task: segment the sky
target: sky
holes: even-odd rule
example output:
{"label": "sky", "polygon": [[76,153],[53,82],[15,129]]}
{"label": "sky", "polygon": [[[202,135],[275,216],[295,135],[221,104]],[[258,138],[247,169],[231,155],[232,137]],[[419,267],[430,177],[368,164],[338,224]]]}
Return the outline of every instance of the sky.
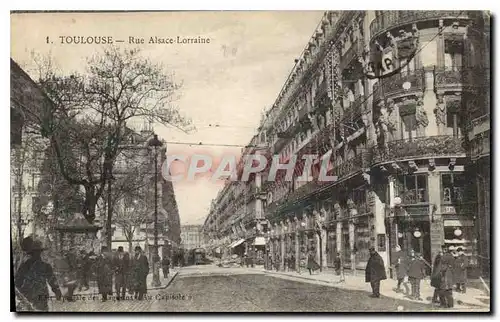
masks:
{"label": "sky", "polygon": [[[190,118],[198,131],[187,135],[177,129],[155,125],[154,130],[159,136],[167,141],[167,153],[192,155],[196,153],[210,154],[214,159],[219,159],[224,155],[240,155],[241,151],[239,147],[179,145],[168,142],[201,142],[205,144],[246,145],[256,133],[262,111],[272,106],[291,69],[319,23],[323,12],[317,11],[281,11],[225,12],[212,12],[115,13],[44,13],[11,15],[11,57],[31,74],[33,64],[30,52],[34,52],[40,55],[50,55],[64,73],[83,72],[86,64],[86,58],[101,50],[100,45],[80,44],[62,44],[59,36],[109,36],[126,42],[115,44],[121,47],[140,48],[143,55],[163,64],[168,71],[174,73],[175,81],[182,82],[180,97],[175,103],[183,115]],[[191,181],[180,181],[174,183],[181,224],[202,224],[208,212],[211,201],[222,187],[222,182],[213,183],[206,177]],[[149,37],[155,37],[210,38],[210,44],[147,44]],[[145,38],[146,44],[128,44],[129,37]]]}

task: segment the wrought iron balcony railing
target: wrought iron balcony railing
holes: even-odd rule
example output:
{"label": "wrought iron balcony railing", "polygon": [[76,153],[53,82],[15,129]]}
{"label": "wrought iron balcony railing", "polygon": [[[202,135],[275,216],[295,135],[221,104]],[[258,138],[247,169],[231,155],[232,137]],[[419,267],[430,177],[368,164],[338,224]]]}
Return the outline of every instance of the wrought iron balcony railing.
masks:
{"label": "wrought iron balcony railing", "polygon": [[489,156],[490,154],[491,146],[490,135],[489,131],[475,137],[470,141],[469,154],[472,160],[476,160],[482,157]]}
{"label": "wrought iron balcony railing", "polygon": [[463,73],[464,69],[459,67],[440,67],[442,68],[435,67],[434,72],[434,87],[436,92],[454,89],[455,90],[461,90],[464,79],[465,74]]}
{"label": "wrought iron balcony railing", "polygon": [[[414,92],[423,92],[425,89],[425,73],[424,69],[419,69],[404,73],[398,73],[395,75],[385,79],[381,79],[380,83],[377,87],[378,92],[376,96],[380,100],[381,98],[413,93]],[[407,82],[412,85],[407,89],[403,88],[403,84]]]}
{"label": "wrought iron balcony railing", "polygon": [[462,139],[458,137],[448,136],[430,136],[428,137],[422,137],[393,141],[388,143],[386,148],[381,148],[377,146],[373,148],[373,153],[372,164],[382,163],[399,160],[423,157],[442,156],[455,156],[465,154],[465,150],[462,145]]}
{"label": "wrought iron balcony railing", "polygon": [[419,11],[388,11],[380,15],[374,19],[370,26],[370,35],[372,39],[378,36],[388,30],[407,25],[423,21],[445,19],[468,19],[467,11],[452,10],[430,11],[417,10]]}
{"label": "wrought iron balcony railing", "polygon": [[338,166],[334,167],[333,175],[338,177],[338,179],[345,177],[362,170],[369,167],[370,161],[369,153],[365,152],[361,152],[361,153],[352,158],[348,159]]}

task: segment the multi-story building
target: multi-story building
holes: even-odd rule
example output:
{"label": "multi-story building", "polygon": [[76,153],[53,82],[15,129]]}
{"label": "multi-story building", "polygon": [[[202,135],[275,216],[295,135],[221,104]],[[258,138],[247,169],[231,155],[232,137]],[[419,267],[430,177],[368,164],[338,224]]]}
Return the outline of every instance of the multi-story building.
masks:
{"label": "multi-story building", "polygon": [[490,155],[491,140],[490,135],[490,85],[490,15],[486,12],[471,12],[472,23],[468,26],[465,41],[464,65],[467,73],[464,79],[464,99],[465,112],[464,116],[467,121],[464,125],[466,132],[467,152],[470,159],[468,164],[471,175],[475,173],[475,178],[477,190],[477,206],[475,214],[475,227],[478,233],[478,260],[483,274],[489,276],[491,263],[490,254],[490,218],[491,214],[490,207],[490,193],[491,187],[490,178],[491,174]]}
{"label": "multi-story building", "polygon": [[[228,254],[233,253],[241,255],[245,253],[255,253],[256,258],[263,258],[265,242],[263,235],[267,224],[263,211],[263,203],[266,197],[262,189],[262,178],[260,173],[249,175],[248,180],[237,180],[235,181],[227,180],[226,184],[212,203],[210,211],[202,228],[204,243],[210,249],[217,249],[222,253]],[[249,144],[242,151],[242,156],[237,165],[237,177],[241,178],[243,170],[243,165],[246,157],[266,150],[266,146],[262,145],[261,136],[254,136]]]}
{"label": "multi-story building", "polygon": [[182,225],[181,228],[181,247],[184,249],[192,249],[201,247],[203,242],[202,239],[201,230],[202,226],[200,225]]}
{"label": "multi-story building", "polygon": [[[127,220],[127,212],[137,212],[130,216],[130,223],[123,223],[123,218],[112,225],[113,233],[112,244],[114,249],[121,245],[126,249],[139,245],[149,253],[153,255],[154,237],[154,153],[148,145],[149,140],[153,138],[153,132],[149,125],[144,125],[143,129],[139,132],[129,129],[115,166],[114,174],[118,182],[120,175],[124,180],[124,188],[131,190],[132,197],[124,197],[119,199],[113,210],[115,213],[114,218],[124,215]],[[167,149],[163,140],[163,146],[158,149],[158,164],[157,180],[158,196],[157,200],[158,210],[158,236],[159,254],[163,256],[171,256],[172,249],[180,246],[180,225],[179,215],[172,183],[162,178],[160,169],[163,162],[166,158]],[[143,218],[137,217],[138,212],[144,212]],[[127,187],[128,178],[133,186]]]}
{"label": "multi-story building", "polygon": [[11,178],[11,207],[12,237],[14,242],[21,237],[37,233],[37,226],[35,220],[34,209],[38,195],[37,188],[41,173],[42,161],[47,142],[38,135],[32,134],[34,132],[31,125],[31,115],[27,115],[22,111],[31,109],[34,113],[44,105],[47,98],[42,91],[29,76],[16,62],[11,59]]}
{"label": "multi-story building", "polygon": [[[259,127],[259,143],[266,144],[270,153],[279,156],[284,164],[295,155],[299,161],[291,181],[284,180],[285,171],[281,171],[274,182],[267,180],[268,172],[260,174],[261,190],[266,192],[264,207],[267,224],[264,234],[270,256],[275,260],[278,253],[282,268],[287,257],[297,270],[307,252],[313,251],[322,267],[332,266],[336,255],[340,253],[345,269],[364,269],[369,257],[369,247],[374,246],[389,267],[391,252],[398,244],[405,251],[416,250],[430,263],[442,246],[460,246],[471,259],[472,266],[477,265],[478,240],[483,233],[476,230],[477,190],[489,191],[489,183],[481,180],[482,188],[476,188],[469,176],[483,178],[485,173],[469,170],[465,147],[464,104],[469,104],[469,113],[480,105],[475,126],[466,127],[472,131],[490,133],[479,128],[488,119],[489,78],[481,78],[482,96],[472,95],[464,82],[465,76],[480,78],[489,71],[489,63],[481,59],[488,56],[489,28],[479,23],[471,24],[479,13],[464,11],[348,11],[344,12],[326,12],[313,36],[298,59],[276,100]],[[216,200],[205,225],[216,233],[227,232],[233,211],[220,211],[222,206],[235,204],[230,191],[238,184],[234,183],[226,186]],[[483,194],[479,207],[482,226],[489,226],[489,194]],[[319,165],[325,159],[329,161],[327,175],[336,176],[336,181],[318,181]],[[301,160],[304,154],[315,154],[318,158],[312,169],[304,169],[305,160]],[[470,153],[479,162],[489,162],[488,154]],[[469,72],[464,66],[467,61],[484,72]],[[480,138],[483,149],[491,141],[483,134]],[[487,237],[483,238],[484,257],[488,257]],[[298,177],[306,175],[308,181],[300,181]]]}

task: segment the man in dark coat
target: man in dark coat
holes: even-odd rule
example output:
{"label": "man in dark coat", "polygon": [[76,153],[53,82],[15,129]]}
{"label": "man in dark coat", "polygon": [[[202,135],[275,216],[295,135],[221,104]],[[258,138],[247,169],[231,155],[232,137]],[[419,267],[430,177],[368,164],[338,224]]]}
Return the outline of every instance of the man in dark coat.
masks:
{"label": "man in dark coat", "polygon": [[399,293],[401,290],[401,285],[403,285],[405,289],[406,294],[409,294],[409,290],[408,283],[404,281],[407,276],[408,265],[408,261],[405,254],[401,249],[400,246],[397,246],[393,255],[393,265],[397,281],[397,286],[394,290]]}
{"label": "man in dark coat", "polygon": [[370,247],[369,251],[370,255],[366,268],[365,273],[365,281],[370,283],[372,290],[373,294],[369,295],[372,297],[376,297],[376,298],[380,297],[380,280],[386,280],[387,276],[385,270],[385,266],[382,257],[376,252],[374,247]]}
{"label": "man in dark coat", "polygon": [[441,248],[441,250],[436,256],[433,263],[431,277],[431,286],[434,287],[434,291],[432,301],[434,303],[439,303],[439,291],[441,279],[441,260],[443,255],[443,251],[445,247],[444,244]]}
{"label": "man in dark coat", "polygon": [[108,295],[112,295],[113,270],[113,266],[112,259],[107,247],[103,246],[100,253],[96,263],[97,269],[97,280],[98,290],[102,297],[103,302],[107,301]]}
{"label": "man in dark coat", "polygon": [[464,253],[462,248],[458,246],[457,251],[458,255],[456,259],[455,259],[453,272],[454,274],[454,281],[456,284],[456,288],[457,292],[466,293],[467,274],[468,260]]}
{"label": "man in dark coat", "polygon": [[15,276],[15,285],[18,290],[33,307],[35,310],[42,311],[48,311],[48,302],[49,296],[47,284],[49,284],[52,290],[56,294],[56,299],[60,300],[62,298],[62,294],[53,271],[52,266],[41,259],[41,253],[44,249],[41,242],[36,240],[30,241],[29,247],[24,248],[29,257],[26,261],[21,264]]}
{"label": "man in dark coat", "polygon": [[134,282],[134,295],[137,300],[142,300],[144,296],[147,292],[147,277],[149,273],[149,265],[147,257],[142,253],[142,248],[139,246],[135,246],[135,253],[133,261],[132,270],[132,274]]}
{"label": "man in dark coat", "polygon": [[89,290],[89,282],[90,262],[86,253],[85,250],[81,250],[79,255],[77,259],[77,267],[79,283],[79,291],[81,291],[83,286],[85,290]]}
{"label": "man in dark coat", "polygon": [[307,268],[310,274],[311,276],[312,274],[312,273],[320,268],[319,264],[315,261],[314,252],[314,250],[310,250],[312,251],[309,251],[307,259]]}
{"label": "man in dark coat", "polygon": [[335,258],[334,260],[334,264],[335,272],[337,276],[341,274],[341,264],[342,266],[341,260],[340,253],[337,253]]}
{"label": "man in dark coat", "polygon": [[452,308],[454,305],[452,289],[453,289],[453,266],[455,260],[453,256],[450,252],[453,246],[450,246],[450,249],[444,253],[441,259],[441,271],[440,288],[439,295],[442,308],[443,307]]}
{"label": "man in dark coat", "polygon": [[124,299],[126,293],[127,279],[129,271],[129,257],[128,253],[125,253],[122,246],[119,246],[116,254],[114,260],[115,286],[115,290],[117,294],[117,300]]}
{"label": "man in dark coat", "polygon": [[418,254],[412,254],[408,267],[408,275],[411,286],[411,293],[410,298],[412,298],[420,301],[424,300],[420,296],[420,288],[421,280],[425,278],[426,266],[421,255],[417,253]]}

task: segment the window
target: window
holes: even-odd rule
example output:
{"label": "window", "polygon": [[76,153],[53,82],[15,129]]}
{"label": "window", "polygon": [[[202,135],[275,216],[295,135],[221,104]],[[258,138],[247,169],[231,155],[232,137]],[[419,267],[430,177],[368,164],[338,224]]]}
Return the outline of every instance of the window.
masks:
{"label": "window", "polygon": [[417,136],[416,129],[417,131],[416,121],[416,117],[415,113],[410,113],[412,114],[404,114],[406,115],[401,114],[401,122],[402,120],[401,133],[402,139],[407,139],[411,140],[411,139],[416,137]]}
{"label": "window", "polygon": [[446,124],[447,128],[451,129],[454,137],[458,137],[460,133],[460,126],[461,126],[460,122],[460,118],[457,109],[448,105],[447,104],[446,111]]}
{"label": "window", "polygon": [[428,201],[427,186],[427,175],[423,174],[418,174],[416,175],[407,175],[397,176],[395,182],[394,187],[395,193],[395,197],[400,197],[403,204],[411,204],[427,202]]}
{"label": "window", "polygon": [[467,182],[464,174],[447,173],[449,174],[441,174],[441,199],[442,203],[453,203],[462,202],[464,198],[464,194],[466,183]]}
{"label": "window", "polygon": [[463,46],[463,41],[451,40],[445,40],[445,49],[444,60],[445,68],[451,70],[459,70],[462,65],[462,58],[464,49]]}

